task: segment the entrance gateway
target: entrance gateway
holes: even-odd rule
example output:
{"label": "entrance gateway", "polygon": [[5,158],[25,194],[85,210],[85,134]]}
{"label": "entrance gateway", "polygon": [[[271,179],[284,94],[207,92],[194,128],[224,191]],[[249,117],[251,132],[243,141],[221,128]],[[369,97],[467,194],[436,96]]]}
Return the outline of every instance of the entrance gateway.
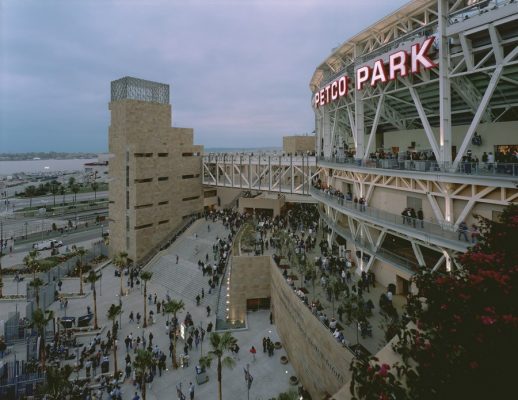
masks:
{"label": "entrance gateway", "polygon": [[[356,80],[355,86],[358,91],[362,90],[367,82],[371,87],[375,87],[379,82],[384,83],[388,81],[397,79],[398,76],[404,77],[410,74],[415,74],[421,72],[421,67],[425,69],[430,69],[438,66],[428,57],[428,53],[435,39],[433,36],[427,38],[422,44],[416,43],[412,45],[410,53],[404,50],[401,50],[390,55],[388,63],[388,75],[386,69],[386,65],[382,59],[377,60],[372,67],[368,66],[363,66],[355,70]],[[350,79],[347,75],[343,75],[327,85],[319,91],[315,92],[314,103],[315,107],[323,106],[344,96],[347,96]]]}

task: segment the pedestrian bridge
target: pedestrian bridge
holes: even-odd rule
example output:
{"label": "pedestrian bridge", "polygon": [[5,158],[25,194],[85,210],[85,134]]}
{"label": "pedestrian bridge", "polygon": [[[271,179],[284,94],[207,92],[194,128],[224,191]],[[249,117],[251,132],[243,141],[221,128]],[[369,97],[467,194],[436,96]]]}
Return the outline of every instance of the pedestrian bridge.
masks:
{"label": "pedestrian bridge", "polygon": [[202,156],[203,172],[203,185],[236,188],[247,190],[267,191],[288,194],[310,196],[310,190],[312,179],[319,171],[315,156],[304,155],[294,156],[285,156],[274,154],[263,154],[257,155],[232,153],[234,154],[211,154]]}

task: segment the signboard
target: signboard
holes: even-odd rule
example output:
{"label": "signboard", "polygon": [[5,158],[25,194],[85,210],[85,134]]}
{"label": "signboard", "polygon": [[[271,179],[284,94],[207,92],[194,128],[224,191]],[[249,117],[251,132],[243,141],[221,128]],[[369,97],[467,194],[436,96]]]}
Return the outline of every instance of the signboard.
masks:
{"label": "signboard", "polygon": [[[355,89],[360,92],[367,85],[374,87],[381,83],[385,83],[392,80],[396,80],[398,76],[403,77],[413,74],[417,74],[421,72],[421,68],[426,69],[430,69],[438,66],[427,56],[436,37],[432,36],[425,39],[423,43],[415,43],[410,47],[410,51],[400,50],[389,55],[387,60],[380,59],[374,62],[373,66],[367,65],[361,66],[355,70]],[[350,80],[349,76],[343,75],[325,86],[314,94],[314,106],[317,107],[323,106],[344,96],[347,96]]]}

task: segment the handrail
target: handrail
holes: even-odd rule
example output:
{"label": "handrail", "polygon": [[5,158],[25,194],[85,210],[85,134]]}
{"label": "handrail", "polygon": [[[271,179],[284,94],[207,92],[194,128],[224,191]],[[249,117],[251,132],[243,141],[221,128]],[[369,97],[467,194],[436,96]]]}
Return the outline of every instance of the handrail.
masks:
{"label": "handrail", "polygon": [[448,224],[443,224],[431,222],[387,212],[383,210],[351,201],[312,187],[310,190],[311,195],[315,196],[325,201],[330,202],[342,209],[346,209],[360,217],[366,216],[380,222],[386,222],[417,233],[424,234],[428,237],[432,235],[438,237],[457,242],[462,242],[459,238],[460,235],[452,230],[452,226]]}
{"label": "handrail", "polygon": [[464,175],[489,176],[509,176],[518,177],[518,163],[513,163],[495,162],[491,163],[485,162],[460,162],[457,167],[453,168],[451,163],[445,162],[438,162],[434,160],[404,160],[396,158],[378,159],[356,159],[352,157],[338,156],[336,157],[318,157],[318,162],[328,162],[338,164],[345,164],[357,167],[372,169],[385,169],[407,171],[413,171],[425,173],[437,173],[441,172],[446,173]]}

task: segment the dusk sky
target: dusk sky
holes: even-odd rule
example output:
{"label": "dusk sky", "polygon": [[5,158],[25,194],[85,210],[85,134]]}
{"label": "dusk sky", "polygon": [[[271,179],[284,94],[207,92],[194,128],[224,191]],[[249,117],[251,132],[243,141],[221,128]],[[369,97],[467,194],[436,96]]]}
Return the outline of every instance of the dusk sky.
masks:
{"label": "dusk sky", "polygon": [[341,0],[81,0],[0,0],[0,152],[57,151],[107,151],[109,118],[110,82],[124,76],[132,76],[170,84],[174,126],[195,128],[195,143],[207,147],[248,147],[281,146],[283,135],[311,133],[314,129],[314,118],[310,103],[309,81],[315,69],[330,53],[332,49],[406,3],[402,0]]}

